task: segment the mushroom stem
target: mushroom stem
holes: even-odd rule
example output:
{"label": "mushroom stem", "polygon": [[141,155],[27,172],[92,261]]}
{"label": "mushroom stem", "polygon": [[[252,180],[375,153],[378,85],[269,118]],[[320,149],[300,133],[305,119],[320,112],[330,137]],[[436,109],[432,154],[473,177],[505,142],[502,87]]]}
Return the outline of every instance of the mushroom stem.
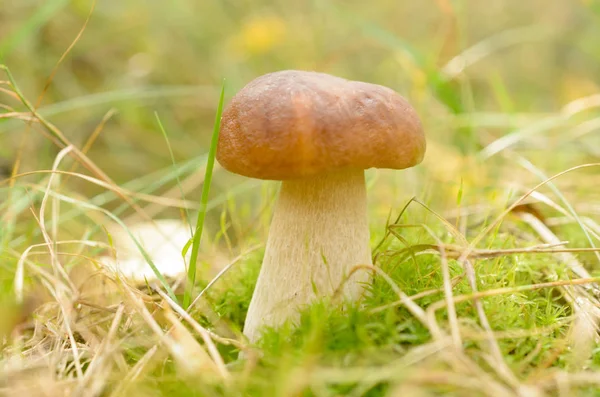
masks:
{"label": "mushroom stem", "polygon": [[[316,297],[331,296],[356,264],[371,264],[364,170],[351,170],[329,173],[309,178],[283,181],[271,225],[263,263],[249,308],[243,333],[253,342],[257,339],[263,326],[278,326],[287,320],[297,321],[299,308],[313,301]],[[360,297],[364,283],[370,279],[367,271],[357,271],[345,283],[343,289],[346,299],[355,300]]]}

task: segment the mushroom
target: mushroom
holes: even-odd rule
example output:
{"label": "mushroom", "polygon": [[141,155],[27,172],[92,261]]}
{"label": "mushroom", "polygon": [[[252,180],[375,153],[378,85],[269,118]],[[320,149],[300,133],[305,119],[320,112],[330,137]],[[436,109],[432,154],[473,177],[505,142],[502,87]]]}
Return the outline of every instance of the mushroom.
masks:
{"label": "mushroom", "polygon": [[264,326],[278,326],[287,320],[297,320],[298,309],[319,297],[331,296],[340,286],[347,300],[358,300],[371,275],[368,270],[351,271],[357,264],[371,264],[364,169],[374,168],[404,169],[420,163],[424,155],[426,144],[420,121],[415,111],[403,97],[387,87],[348,80],[322,73],[289,70],[272,73],[256,78],[236,94],[223,112],[217,152],[217,160],[227,170],[247,177],[282,181],[270,229],[262,266],[247,315],[243,332],[251,342],[258,339]]}

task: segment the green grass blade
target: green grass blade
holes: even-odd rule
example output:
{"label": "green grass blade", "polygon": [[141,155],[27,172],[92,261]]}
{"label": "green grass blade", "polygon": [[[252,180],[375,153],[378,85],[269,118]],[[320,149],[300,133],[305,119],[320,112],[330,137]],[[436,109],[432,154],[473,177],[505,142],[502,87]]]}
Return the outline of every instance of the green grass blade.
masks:
{"label": "green grass blade", "polygon": [[201,206],[198,215],[195,232],[193,238],[192,250],[188,272],[188,276],[183,303],[183,308],[187,309],[191,301],[191,295],[195,282],[197,258],[205,218],[207,210],[209,193],[216,154],[221,118],[223,108],[225,84],[224,81],[221,90],[219,102],[216,115],[211,143],[208,156],[202,193],[201,198]]}

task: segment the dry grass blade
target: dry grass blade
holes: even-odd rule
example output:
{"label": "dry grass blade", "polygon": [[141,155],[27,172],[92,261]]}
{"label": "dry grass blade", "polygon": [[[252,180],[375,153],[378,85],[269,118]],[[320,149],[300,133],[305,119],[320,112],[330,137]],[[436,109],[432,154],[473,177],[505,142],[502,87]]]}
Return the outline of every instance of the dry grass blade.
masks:
{"label": "dry grass blade", "polygon": [[[162,202],[152,202],[143,208],[144,213],[154,218],[168,207],[163,200],[167,199],[172,200],[179,195],[183,197],[196,189],[204,182],[204,176],[205,168],[201,168],[182,181],[180,186],[176,186],[161,194],[160,197]],[[177,207],[188,209],[198,209],[199,205],[194,201],[180,199],[179,201],[183,204],[185,202],[185,206],[181,205]],[[137,213],[123,219],[125,223],[131,223],[138,222],[142,219],[140,217]],[[215,164],[215,171],[218,171],[219,166]]]}
{"label": "dry grass blade", "polygon": [[[20,255],[16,266],[14,282],[13,282],[15,297],[18,303],[23,302],[24,274],[24,269],[25,263],[34,248],[45,247],[51,248],[49,243],[42,243],[30,246]],[[59,241],[52,243],[53,245],[76,244],[96,248],[101,247],[106,248],[110,247],[104,243],[85,240],[68,240],[66,241]]]}
{"label": "dry grass blade", "polygon": [[341,296],[343,285],[355,272],[361,269],[365,269],[370,270],[376,273],[384,279],[400,299],[402,303],[411,313],[417,319],[433,334],[440,336],[437,332],[433,331],[440,328],[436,326],[432,326],[423,309],[411,300],[410,297],[403,292],[394,280],[381,269],[372,265],[366,264],[360,264],[354,266],[340,285],[336,290],[333,296],[335,299]]}
{"label": "dry grass blade", "polygon": [[210,332],[193,319],[187,312],[161,291],[158,291],[161,296],[169,305],[175,311],[192,326],[195,331],[199,333],[203,340],[211,357],[223,379],[229,379],[230,375],[220,354],[212,339],[220,343],[227,344],[233,344],[241,348],[241,344],[225,338],[222,338]]}
{"label": "dry grass blade", "polygon": [[[454,296],[455,303],[459,303],[482,298],[500,295],[513,294],[527,291],[531,291],[548,288],[552,288],[566,286],[584,285],[592,283],[596,283],[600,281],[600,277],[594,277],[592,278],[563,280],[518,286],[494,289],[468,294]],[[430,305],[427,309],[427,311],[435,311],[441,309],[446,305],[443,299]]]}
{"label": "dry grass blade", "polygon": [[[600,94],[598,82],[598,0],[546,2],[505,1],[363,2],[358,1],[266,2],[259,7],[251,2],[146,2],[142,10],[136,2],[51,0],[0,2],[0,204],[0,396],[21,397],[261,396],[370,397],[392,396],[568,397],[600,395],[600,181]],[[319,280],[301,292],[315,293],[314,303],[301,308],[300,319],[266,331],[250,345],[241,332],[261,265],[279,184],[211,170],[219,126],[221,99],[226,102],[262,69],[312,68],[371,83],[386,85],[407,99],[423,121],[428,151],[419,166],[404,171],[366,170],[371,258],[351,271],[371,272],[363,299],[343,305],[344,285],[335,286],[334,296],[321,298]],[[303,156],[318,162],[333,154],[310,150]],[[308,114],[300,114],[309,128],[327,125]],[[269,163],[281,145],[272,145],[259,160]],[[285,116],[259,108],[267,123]],[[309,108],[300,89],[295,110]],[[195,227],[204,227],[204,234],[189,245]],[[359,110],[340,117],[368,117]],[[228,90],[214,83],[226,76]],[[202,222],[189,222],[199,208]],[[330,233],[349,233],[343,225]]]}
{"label": "dry grass blade", "polygon": [[518,217],[531,227],[540,236],[541,240],[548,244],[551,244],[558,247],[558,249],[547,251],[549,253],[554,253],[561,261],[565,263],[574,274],[581,278],[588,278],[592,276],[589,273],[581,263],[576,258],[572,253],[579,252],[597,252],[600,250],[595,248],[587,249],[567,249],[563,246],[560,245],[564,243],[544,224],[544,222],[534,215],[528,212],[523,212],[518,212]]}
{"label": "dry grass blade", "polygon": [[571,369],[581,370],[587,367],[597,345],[599,338],[598,334],[599,330],[598,325],[600,321],[600,309],[597,304],[592,302],[588,299],[579,297],[576,302],[575,318],[572,323],[568,335],[568,339],[570,350],[568,360]]}
{"label": "dry grass blade", "polygon": [[197,376],[200,374],[218,374],[225,380],[230,376],[224,366],[220,367],[215,361],[213,361],[202,345],[200,345],[189,331],[173,313],[168,307],[164,312],[165,319],[171,324],[171,329],[169,335],[173,342],[173,347],[176,352],[174,358],[179,368],[187,375]]}
{"label": "dry grass blade", "polygon": [[[583,224],[578,214],[568,200],[556,186],[551,181],[547,185],[550,189],[559,199],[567,212],[574,218],[584,234],[591,248],[596,248],[593,240],[588,232],[587,228]],[[548,178],[541,170],[528,160],[522,156],[516,155],[516,159],[519,164],[526,169],[543,180]],[[600,264],[600,253],[596,252],[594,253]]]}
{"label": "dry grass blade", "polygon": [[131,239],[154,273],[161,284],[174,299],[175,295],[171,287],[162,274],[158,270],[152,259],[140,243],[135,236],[133,236],[127,227],[119,218],[109,211],[103,208],[93,205],[88,202],[74,199],[55,192],[51,192],[47,192],[54,197],[58,198],[62,201],[76,205],[82,208],[94,210],[102,213],[114,221],[122,227]]}
{"label": "dry grass blade", "polygon": [[45,94],[52,82],[57,72],[59,67],[63,61],[75,46],[82,36],[87,27],[90,20],[93,14],[96,4],[96,0],[92,0],[92,2],[89,13],[80,30],[71,43],[63,53],[59,59],[56,63],[47,80],[41,92],[35,105],[36,110],[40,106],[43,98]]}
{"label": "dry grass blade", "polygon": [[52,285],[45,280],[42,280],[42,284],[47,288],[59,306],[62,317],[62,325],[64,328],[70,344],[77,377],[80,384],[83,380],[83,367],[79,350],[79,348],[72,329],[73,319],[72,312],[73,314],[73,307],[69,298],[65,290],[59,286]]}
{"label": "dry grass blade", "polygon": [[562,125],[572,117],[586,110],[600,106],[600,94],[596,94],[585,97],[579,98],[569,103],[562,108],[559,114],[550,116],[520,130],[504,135],[491,143],[481,150],[480,155],[483,159],[489,158],[499,153],[505,153],[508,148],[526,138],[530,138],[535,134],[550,130],[558,125]]}
{"label": "dry grass blade", "polygon": [[[392,278],[379,268],[372,265],[361,264],[354,266],[347,276],[348,278],[356,271],[361,268],[372,270],[384,279],[398,296],[403,304],[409,311],[416,318],[427,328],[436,341],[440,341],[448,339],[436,320],[435,315],[430,315],[428,307],[427,313],[399,288]],[[479,367],[459,349],[454,348],[455,342],[453,339],[452,349],[444,350],[442,355],[443,359],[451,365],[455,371],[460,373],[465,372],[481,378],[487,383],[490,396],[505,396],[513,394],[505,386],[496,381]],[[343,283],[343,281],[336,291],[334,298],[338,295]]]}
{"label": "dry grass blade", "polygon": [[228,264],[222,269],[218,273],[207,285],[194,299],[191,303],[187,310],[191,310],[202,298],[205,293],[222,277],[234,266],[242,259],[262,246],[262,244],[258,244],[253,246],[249,248],[244,252],[236,257]]}
{"label": "dry grass blade", "polygon": [[[25,97],[18,87],[8,67],[0,64],[0,69],[4,70],[10,81],[15,93],[23,104],[50,134],[53,139],[63,148],[69,146],[73,146],[70,152],[72,157],[100,179],[111,185],[116,186],[115,182],[103,171],[83,153],[73,145],[59,129],[51,123],[47,121]],[[145,217],[145,219],[151,221],[151,219],[144,214],[137,204],[127,197],[117,192],[117,194],[131,206],[135,210]]]}
{"label": "dry grass blade", "polygon": [[0,113],[0,119],[20,119],[20,120],[33,122],[37,121],[36,119],[31,116],[27,113],[15,112],[8,112],[6,113]]}
{"label": "dry grass blade", "polygon": [[377,371],[371,371],[367,368],[363,367],[331,368],[323,366],[318,368],[315,372],[312,380],[315,382],[322,382],[328,384],[351,382],[358,382],[367,380],[373,382],[380,382],[397,378],[401,374],[403,370],[430,359],[435,359],[436,355],[451,345],[452,341],[449,339],[444,339],[430,342],[413,348],[402,357],[390,363],[384,367],[377,368]]}
{"label": "dry grass blade", "polygon": [[[446,254],[442,243],[428,227],[424,225],[425,229],[428,230],[430,235],[434,237],[440,249],[439,254],[443,280],[443,290],[447,305],[448,320],[450,325],[451,335],[454,343],[454,347],[460,351],[463,351],[462,344],[456,311],[456,308],[453,299],[453,286],[451,282],[449,267]],[[431,324],[436,324],[435,318],[430,318]]]}
{"label": "dry grass blade", "polygon": [[[56,174],[52,173],[49,178],[45,192],[41,202],[39,213],[39,226],[50,253],[51,263],[56,275],[59,274],[68,282],[73,290],[75,290],[74,286],[71,282],[69,277],[61,264],[55,254],[56,246],[55,239],[51,240],[46,228],[45,219],[45,211],[50,192],[54,182],[54,178]],[[56,171],[64,157],[69,154],[72,148],[70,145],[61,150],[57,155],[51,170]]]}
{"label": "dry grass blade", "polygon": [[[599,288],[595,283],[587,285],[589,291],[595,294],[590,296],[586,291],[569,286],[565,286],[565,295],[571,304],[575,315],[569,334],[569,344],[571,348],[570,360],[573,365],[577,367],[583,367],[585,361],[592,356],[594,343],[598,338],[600,315],[600,302],[597,300]],[[536,216],[528,212],[518,212],[519,217],[538,233],[542,241],[549,243],[555,243],[559,242],[558,237]],[[571,253],[557,253],[557,255],[561,262],[565,263],[572,272],[582,278],[590,278],[591,276],[580,262]],[[545,270],[550,274],[549,278],[555,278],[556,274],[552,269]]]}
{"label": "dry grass blade", "polygon": [[[496,342],[501,339],[510,339],[531,338],[550,334],[561,328],[568,326],[572,319],[573,318],[567,317],[565,319],[558,321],[554,324],[547,326],[530,329],[517,329],[491,332],[494,340]],[[465,340],[476,341],[482,341],[486,342],[489,341],[490,335],[489,331],[475,332],[467,329],[462,332]],[[526,360],[520,363],[519,368],[525,368],[527,365]],[[519,373],[519,370],[514,372]]]}
{"label": "dry grass blade", "polygon": [[114,316],[108,333],[104,339],[98,351],[86,370],[83,381],[74,392],[74,396],[97,396],[102,394],[105,384],[110,373],[111,368],[109,361],[111,357],[119,347],[119,343],[115,339],[117,335],[118,328],[121,323],[124,311],[124,306],[120,304]]}
{"label": "dry grass blade", "polygon": [[519,198],[499,215],[483,230],[471,242],[468,247],[459,258],[459,262],[463,262],[475,248],[480,241],[489,233],[497,227],[509,213],[510,213],[528,197],[534,192],[551,181],[571,172],[588,168],[600,167],[600,163],[589,163],[572,167],[556,174],[538,184]]}
{"label": "dry grass blade", "polygon": [[[439,290],[444,292],[452,338],[456,349],[462,352],[462,342],[460,334],[453,295],[452,291],[454,284],[450,277],[445,246],[427,225],[421,225],[437,243],[435,247],[440,255],[443,280],[443,287]],[[482,324],[487,333],[488,339],[496,364],[491,367],[509,384],[517,390],[521,385],[505,363],[499,348],[495,340],[490,326],[480,301],[476,300],[475,304]],[[413,199],[417,203],[441,220],[449,232],[462,243],[466,246],[468,245],[467,241],[461,233],[451,224],[440,215],[419,200]],[[474,292],[478,291],[477,290],[474,270],[468,260],[465,260],[464,265],[465,271]],[[429,312],[430,316],[428,316],[429,322],[432,326],[437,327],[434,312]],[[436,333],[441,336],[441,331],[438,327]],[[458,251],[463,247],[457,247]]]}
{"label": "dry grass blade", "polygon": [[[24,134],[22,134],[21,140],[12,169],[11,176],[16,175],[19,171],[21,160],[29,138],[31,124],[35,121],[44,124],[35,111],[39,106],[57,71],[59,66],[67,55],[79,40],[88,24],[94,9],[96,1],[94,0],[87,18],[78,34],[59,59],[47,80],[42,91],[39,96],[36,105],[32,106],[27,102],[17,86],[8,68],[4,65],[0,65],[0,69],[4,70],[8,76],[8,82],[13,89],[16,96],[31,112],[31,117],[27,118],[27,128]],[[62,141],[65,147],[71,145],[60,132],[56,130],[60,134],[54,136],[57,138],[64,138]],[[9,194],[8,201],[10,202],[12,198],[12,190]],[[15,215],[9,212],[9,220]],[[14,180],[11,179],[11,187],[14,187]]]}
{"label": "dry grass blade", "polygon": [[[567,248],[563,246],[567,243],[560,241],[556,243],[541,244],[529,247],[521,248],[499,249],[470,249],[467,253],[469,259],[487,259],[501,257],[516,254],[545,254],[566,253],[571,254],[575,253],[596,252],[600,252],[600,248]],[[467,248],[450,244],[417,244],[403,249],[386,252],[382,254],[393,256],[401,255],[407,253],[418,255],[423,254],[435,254],[439,255],[439,250],[444,249],[448,258],[455,259],[461,258],[467,250]]]}
{"label": "dry grass blade", "polygon": [[179,367],[187,374],[192,375],[207,370],[218,375],[218,367],[215,362],[211,360],[209,356],[206,352],[195,340],[179,320],[172,314],[165,313],[171,323],[171,328],[165,333],[141,300],[136,296],[126,284],[123,284],[123,288],[135,308],[159,339],[159,342],[164,345]]}
{"label": "dry grass blade", "polygon": [[[107,183],[99,179],[82,174],[73,172],[56,170],[41,170],[22,173],[15,175],[0,182],[0,186],[17,178],[38,174],[65,175],[68,177],[76,177],[112,191],[120,195],[134,198],[161,205],[161,206],[194,209],[198,209],[198,204],[188,200],[175,199],[135,192],[125,189],[113,184]],[[71,146],[69,150],[73,149]]]}
{"label": "dry grass blade", "polygon": [[552,32],[546,28],[536,24],[530,26],[520,27],[508,30],[504,30],[497,34],[482,40],[453,58],[441,69],[442,75],[448,79],[454,79],[464,72],[465,69],[484,58],[493,54],[503,49],[523,43],[527,41],[538,41],[548,37],[546,36]]}
{"label": "dry grass blade", "polygon": [[[519,381],[510,369],[505,361],[490,324],[480,299],[475,299],[473,300],[481,325],[485,332],[485,338],[493,359],[492,366],[502,379],[516,389],[520,389],[521,385]],[[475,271],[474,267],[470,261],[466,260],[464,264],[466,276],[469,282],[471,289],[475,294],[478,291]]]}
{"label": "dry grass blade", "polygon": [[[106,123],[117,113],[116,109],[110,109],[104,116],[85,143],[81,150],[82,154],[87,154],[102,131]],[[70,172],[75,172],[79,164],[75,163],[71,166]],[[69,177],[68,175],[62,183],[66,183]]]}
{"label": "dry grass blade", "polygon": [[[595,239],[596,241],[600,241],[600,231],[588,222],[581,222],[574,216],[572,212],[567,210],[555,202],[546,195],[540,192],[535,191],[531,193],[530,197],[538,202],[542,203],[553,209],[560,213],[570,220],[576,223],[581,227],[585,229],[585,232]],[[518,210],[518,207],[513,210]],[[589,249],[595,249],[593,248],[586,248]]]}

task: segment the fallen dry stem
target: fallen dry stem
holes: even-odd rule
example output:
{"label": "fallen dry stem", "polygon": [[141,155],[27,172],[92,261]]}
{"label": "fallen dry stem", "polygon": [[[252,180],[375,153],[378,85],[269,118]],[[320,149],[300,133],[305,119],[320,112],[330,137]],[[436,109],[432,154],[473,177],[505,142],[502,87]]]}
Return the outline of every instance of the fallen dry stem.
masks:
{"label": "fallen dry stem", "polygon": [[[512,287],[508,287],[483,291],[470,294],[458,295],[454,297],[455,303],[459,303],[482,298],[500,295],[511,294],[541,289],[565,286],[574,285],[584,285],[592,283],[596,283],[600,281],[600,277],[593,277],[591,278],[586,278],[567,280],[561,280],[550,282],[541,283]],[[427,310],[437,311],[445,306],[445,300],[440,300],[430,305]],[[397,303],[403,304],[398,301]]]}
{"label": "fallen dry stem", "polygon": [[[546,254],[565,253],[569,254],[574,253],[600,252],[600,248],[567,248],[563,247],[555,248],[541,248],[537,247],[525,248],[497,249],[472,249],[468,254],[468,259],[488,259],[505,256],[513,254]],[[449,244],[418,244],[395,251],[390,251],[390,256],[400,255],[409,252],[420,254],[438,254],[440,249],[444,249],[448,258],[453,259],[457,259],[463,256],[467,248]],[[568,242],[561,241],[560,242],[549,244],[544,244],[552,247],[561,246]]]}
{"label": "fallen dry stem", "polygon": [[[503,288],[481,291],[474,293],[454,296],[454,303],[460,303],[470,300],[500,295],[510,294],[547,288],[557,287],[567,285],[584,285],[592,283],[600,282],[600,277],[567,280],[562,280],[550,282]],[[376,313],[391,308],[405,305],[405,300],[400,300],[372,309],[371,312]],[[434,289],[410,296],[406,296],[408,300],[413,301],[420,298],[442,292],[442,289]],[[445,301],[443,300],[431,304],[436,306],[437,311],[445,305]]]}
{"label": "fallen dry stem", "polygon": [[18,174],[0,181],[0,186],[12,180],[30,175],[41,174],[57,174],[76,177],[112,191],[118,194],[127,196],[148,202],[158,204],[162,206],[171,207],[193,209],[197,209],[199,208],[198,204],[193,201],[169,198],[131,191],[112,184],[107,183],[99,179],[82,174],[68,171],[54,170],[38,170]]}
{"label": "fallen dry stem", "polygon": [[[568,325],[572,320],[571,316],[558,321],[554,324],[542,327],[539,327],[531,329],[518,329],[499,331],[491,331],[493,336],[494,340],[509,339],[526,338],[549,334],[558,329]],[[486,331],[482,332],[476,332],[469,329],[463,329],[462,334],[465,340],[476,341],[486,341],[490,336],[489,332]]]}

